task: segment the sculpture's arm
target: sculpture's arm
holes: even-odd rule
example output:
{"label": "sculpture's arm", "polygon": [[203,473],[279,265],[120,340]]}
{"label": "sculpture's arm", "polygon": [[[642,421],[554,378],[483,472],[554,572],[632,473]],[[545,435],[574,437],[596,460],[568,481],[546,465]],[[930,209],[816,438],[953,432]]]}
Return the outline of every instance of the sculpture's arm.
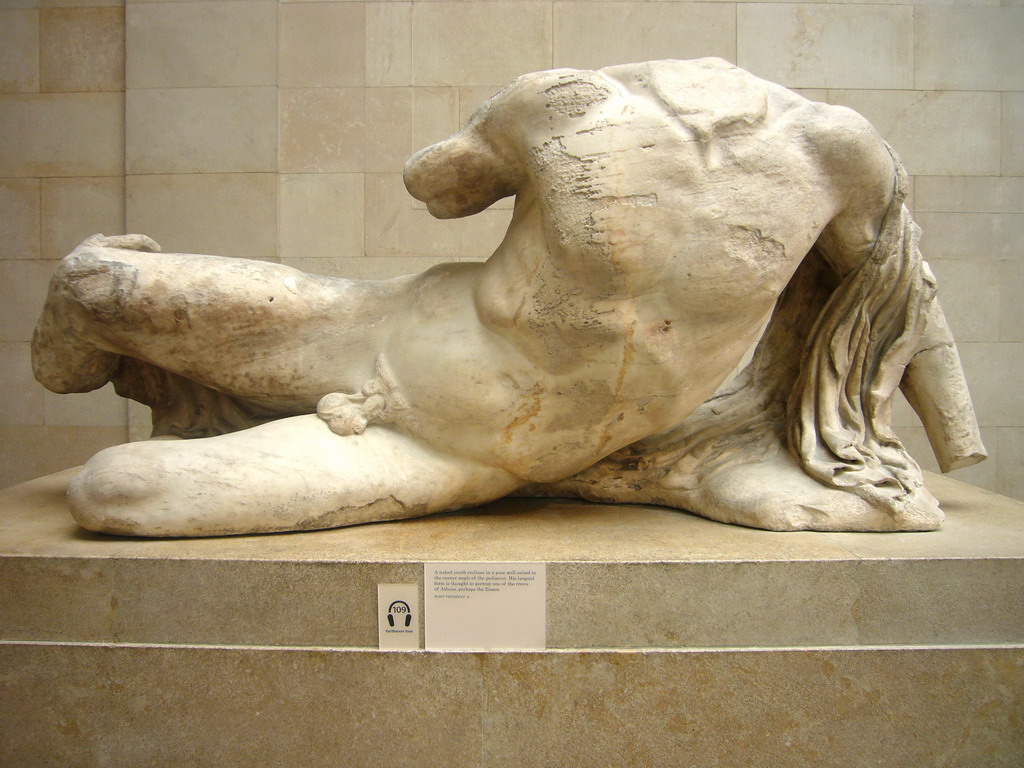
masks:
{"label": "sculpture's arm", "polygon": [[[807,135],[822,156],[827,170],[840,186],[836,191],[841,210],[819,237],[818,248],[841,278],[858,269],[878,248],[882,225],[903,171],[893,153],[865,118],[846,108],[815,105],[817,118],[809,123]],[[935,280],[927,264],[922,262],[919,279],[923,283],[925,296],[920,307],[922,326],[917,348],[905,369],[899,387],[921,419],[940,467],[944,472],[977,463],[987,456],[980,434],[955,343],[935,293]]]}
{"label": "sculpture's arm", "polygon": [[482,105],[463,128],[448,139],[420,150],[407,161],[404,171],[404,181],[411,195],[426,204],[432,216],[443,219],[464,217],[480,212],[498,200],[515,194],[525,182],[526,175],[512,145],[510,129],[515,125],[514,117],[505,115],[509,107],[498,98],[516,91],[517,81]]}
{"label": "sculpture's arm", "polygon": [[806,110],[800,110],[795,118],[801,121],[804,139],[820,164],[827,179],[836,213],[818,237],[817,246],[831,266],[841,277],[858,268],[873,250],[895,192],[894,181],[897,171],[892,154],[883,139],[865,118],[848,108],[817,103],[811,103]]}

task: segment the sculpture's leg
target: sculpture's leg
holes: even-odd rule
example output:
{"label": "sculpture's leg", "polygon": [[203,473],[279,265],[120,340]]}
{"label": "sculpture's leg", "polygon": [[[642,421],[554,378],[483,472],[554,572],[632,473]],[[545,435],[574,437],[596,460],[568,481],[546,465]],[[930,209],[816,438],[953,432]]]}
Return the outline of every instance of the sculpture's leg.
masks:
{"label": "sculpture's leg", "polygon": [[277,420],[261,426],[211,438],[133,443],[106,449],[92,458],[70,485],[69,496],[72,513],[83,527],[97,532],[154,537],[222,535],[293,530],[311,530],[410,517],[471,505],[506,495],[521,482],[501,470],[440,453],[386,426],[371,426],[361,435],[338,437],[315,414]]}
{"label": "sculpture's leg", "polygon": [[[121,356],[136,358],[234,396],[282,400],[284,413],[310,412],[325,392],[359,388],[372,373],[380,336],[386,328],[387,297],[404,289],[401,282],[362,282],[308,275],[280,264],[199,255],[151,253],[159,248],[148,238],[138,235],[109,238],[97,235],[85,241],[58,266],[32,345],[36,377],[50,389],[63,392],[88,391],[107,383]],[[304,405],[302,410],[289,409],[293,400]]]}

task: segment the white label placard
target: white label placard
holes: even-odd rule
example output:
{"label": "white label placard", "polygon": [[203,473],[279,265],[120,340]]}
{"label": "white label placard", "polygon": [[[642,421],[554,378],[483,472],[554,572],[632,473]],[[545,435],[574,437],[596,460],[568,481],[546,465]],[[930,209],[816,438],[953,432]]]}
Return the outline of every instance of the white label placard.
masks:
{"label": "white label placard", "polygon": [[497,650],[544,649],[546,645],[546,564],[542,563],[424,563],[425,648],[429,650],[455,649],[466,650]]}
{"label": "white label placard", "polygon": [[378,612],[378,642],[380,650],[415,650],[420,648],[419,586],[415,584],[379,584],[377,596]]}

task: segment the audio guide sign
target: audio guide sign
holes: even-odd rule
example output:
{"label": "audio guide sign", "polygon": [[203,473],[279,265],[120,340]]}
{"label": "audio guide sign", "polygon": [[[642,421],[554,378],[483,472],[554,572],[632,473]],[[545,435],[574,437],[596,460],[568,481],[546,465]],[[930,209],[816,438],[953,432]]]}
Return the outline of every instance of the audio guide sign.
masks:
{"label": "audio guide sign", "polygon": [[415,584],[378,584],[378,645],[381,650],[414,650],[420,648],[419,591],[419,586]]}
{"label": "audio guide sign", "polygon": [[546,564],[542,563],[424,563],[425,648],[429,650],[453,649],[500,650],[544,649],[546,644]]}

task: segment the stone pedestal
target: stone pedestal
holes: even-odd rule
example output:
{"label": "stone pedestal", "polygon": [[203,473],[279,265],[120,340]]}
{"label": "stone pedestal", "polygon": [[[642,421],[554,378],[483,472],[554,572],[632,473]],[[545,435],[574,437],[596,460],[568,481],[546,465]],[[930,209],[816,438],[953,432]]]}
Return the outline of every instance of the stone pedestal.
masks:
{"label": "stone pedestal", "polygon": [[[941,531],[915,534],[774,533],[721,525],[669,509],[513,498],[464,513],[323,532],[192,540],[127,540],[79,530],[67,513],[63,492],[72,470],[6,490],[0,496],[0,756],[2,765],[433,766],[592,766],[1021,765],[1024,755],[1024,504],[941,477],[927,478],[949,516]],[[422,582],[423,561],[548,562],[547,652],[377,652],[376,584]]]}

